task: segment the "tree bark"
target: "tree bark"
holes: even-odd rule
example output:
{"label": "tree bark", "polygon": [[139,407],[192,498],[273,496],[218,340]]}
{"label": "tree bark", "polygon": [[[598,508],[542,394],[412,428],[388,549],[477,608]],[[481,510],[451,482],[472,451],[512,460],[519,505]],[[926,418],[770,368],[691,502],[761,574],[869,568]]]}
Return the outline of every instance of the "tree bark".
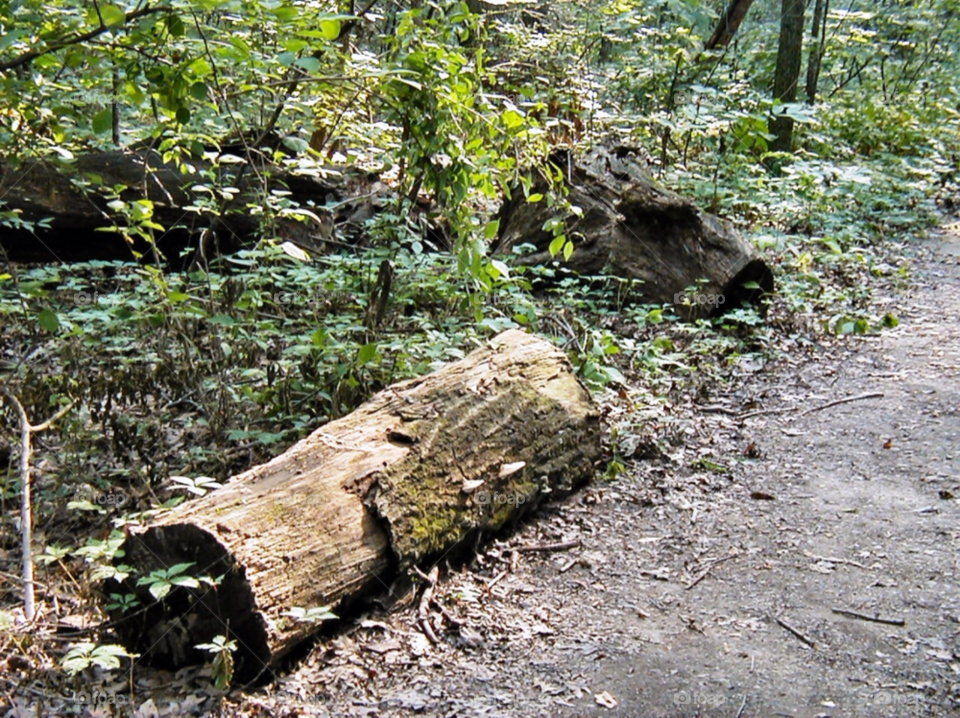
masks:
{"label": "tree bark", "polygon": [[826,33],[826,16],[829,11],[829,0],[815,0],[811,32],[813,43],[809,53],[805,89],[808,104],[815,105],[821,67],[825,51]]}
{"label": "tree bark", "polygon": [[[782,0],[780,33],[773,91],[773,98],[784,103],[795,102],[802,61],[802,45],[804,25],[805,4],[806,0]],[[770,123],[771,132],[776,136],[771,145],[772,151],[789,152],[792,144],[793,122],[791,118],[781,114],[772,116]]]}
{"label": "tree bark", "polygon": [[[438,558],[528,513],[543,499],[568,493],[590,478],[601,455],[599,414],[562,352],[542,339],[511,329],[459,361],[431,375],[397,384],[378,394],[352,414],[328,424],[270,462],[233,478],[225,487],[163,514],[147,529],[129,536],[121,561],[135,570],[123,585],[109,581],[105,593],[135,592],[147,609],[127,615],[115,611],[110,615],[125,646],[151,664],[172,668],[202,661],[208,656],[192,647],[223,634],[238,642],[235,680],[246,683],[269,671],[299,643],[317,631],[316,625],[296,621],[285,614],[293,608],[341,607],[370,591],[383,591],[399,573],[423,561]],[[216,589],[178,587],[158,603],[137,580],[143,575],[189,562],[191,576],[223,577]]]}
{"label": "tree bark", "polygon": [[[290,173],[266,163],[254,170],[249,162],[223,163],[215,168],[208,160],[189,159],[184,169],[164,160],[159,152],[141,149],[86,154],[69,163],[34,162],[16,166],[0,162],[0,195],[4,209],[18,210],[21,221],[38,225],[31,230],[6,230],[0,234],[0,247],[9,260],[27,262],[109,260],[132,260],[131,249],[145,255],[153,249],[144,240],[127,241],[121,233],[98,231],[105,227],[126,225],[126,219],[112,210],[107,197],[96,188],[127,187],[119,195],[126,203],[147,198],[154,204],[153,220],[165,228],[155,232],[157,250],[175,262],[185,249],[199,247],[201,237],[214,236],[210,248],[224,254],[254,243],[259,238],[261,217],[250,212],[248,205],[263,206],[265,193],[276,189],[290,192],[289,198],[304,206],[312,200],[316,214],[324,204],[337,204],[336,214],[318,214],[320,221],[277,220],[275,235],[319,252],[324,250],[335,225],[353,225],[354,217],[389,191],[373,177],[350,169],[331,173],[323,179]],[[213,172],[222,186],[234,186],[240,191],[230,201],[219,199],[209,206],[215,194],[201,187],[211,182],[203,175]],[[207,205],[211,211],[189,209]],[[362,194],[365,199],[349,200]]]}
{"label": "tree bark", "polygon": [[704,45],[704,49],[708,51],[721,47],[726,47],[737,32],[754,0],[731,0],[721,17],[713,33]]}
{"label": "tree bark", "polygon": [[[774,291],[774,280],[771,270],[755,248],[725,222],[700,210],[689,200],[656,185],[629,147],[598,147],[578,162],[563,152],[552,159],[568,179],[569,203],[582,209],[582,216],[566,216],[566,236],[574,242],[574,251],[567,261],[551,255],[549,249],[555,234],[542,228],[558,211],[543,201],[530,203],[518,187],[499,210],[499,232],[493,250],[521,265],[543,265],[557,261],[560,266],[587,277],[608,276],[633,280],[634,299],[639,303],[673,304],[680,315],[689,319],[718,314]],[[537,176],[530,193],[548,193],[548,182]],[[523,244],[533,244],[534,252],[516,258],[513,249]]]}

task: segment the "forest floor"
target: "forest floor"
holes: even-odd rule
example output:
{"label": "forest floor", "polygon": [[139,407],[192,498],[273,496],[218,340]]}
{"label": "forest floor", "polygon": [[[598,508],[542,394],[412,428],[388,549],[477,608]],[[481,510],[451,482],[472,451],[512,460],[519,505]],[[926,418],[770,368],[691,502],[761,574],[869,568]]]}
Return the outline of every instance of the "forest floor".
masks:
{"label": "forest floor", "polygon": [[[417,625],[417,600],[413,592],[391,613],[371,612],[313,647],[272,684],[258,690],[219,695],[210,688],[209,668],[189,668],[175,675],[143,669],[134,676],[136,698],[123,713],[145,718],[203,714],[297,716],[756,716],[941,716],[960,711],[960,248],[960,223],[913,245],[910,289],[877,299],[897,311],[899,327],[865,338],[823,337],[811,352],[786,354],[763,367],[744,360],[710,403],[681,405],[683,440],[670,454],[627,460],[627,472],[543,508],[509,535],[488,543],[471,565],[444,572],[435,592],[448,617],[436,625],[440,643],[432,645]],[[42,715],[29,691],[22,696],[32,708],[6,715]],[[618,412],[641,411],[624,394]],[[130,688],[123,677],[108,692]]]}
{"label": "forest floor", "polygon": [[[721,405],[691,411],[686,445],[675,455],[630,463],[630,472],[609,483],[601,482],[540,512],[511,537],[489,545],[470,569],[453,570],[438,587],[442,602],[465,626],[446,625],[439,645],[433,647],[416,627],[416,606],[358,624],[345,634],[316,646],[302,663],[273,686],[233,704],[238,712],[265,710],[275,715],[440,716],[876,716],[947,715],[960,709],[960,296],[960,228],[955,225],[915,246],[912,288],[886,300],[896,307],[901,325],[878,336],[821,344],[812,359],[788,357],[744,373]],[[580,541],[573,550],[512,552],[515,547]],[[696,456],[710,457],[709,470],[689,468]],[[744,405],[768,411],[752,417],[737,415]]]}

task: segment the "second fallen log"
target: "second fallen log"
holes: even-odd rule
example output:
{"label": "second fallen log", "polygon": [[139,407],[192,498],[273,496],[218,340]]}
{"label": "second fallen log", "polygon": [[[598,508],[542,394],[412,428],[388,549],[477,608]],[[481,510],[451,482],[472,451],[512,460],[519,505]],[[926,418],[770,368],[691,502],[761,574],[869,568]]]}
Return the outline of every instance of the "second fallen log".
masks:
{"label": "second fallen log", "polygon": [[[496,337],[485,347],[434,373],[387,388],[351,414],[328,424],[271,461],[233,478],[225,487],[174,509],[125,541],[123,562],[133,569],[123,583],[107,582],[107,594],[135,593],[143,607],[126,614],[116,607],[111,613],[123,644],[151,664],[171,668],[202,662],[210,656],[195,647],[222,635],[236,641],[236,681],[247,682],[267,672],[290,650],[317,630],[309,611],[347,601],[373,589],[383,589],[399,571],[470,542],[480,532],[492,532],[533,509],[545,497],[566,494],[590,478],[601,455],[599,413],[562,352],[544,340],[512,329]],[[176,586],[156,601],[156,585]]]}

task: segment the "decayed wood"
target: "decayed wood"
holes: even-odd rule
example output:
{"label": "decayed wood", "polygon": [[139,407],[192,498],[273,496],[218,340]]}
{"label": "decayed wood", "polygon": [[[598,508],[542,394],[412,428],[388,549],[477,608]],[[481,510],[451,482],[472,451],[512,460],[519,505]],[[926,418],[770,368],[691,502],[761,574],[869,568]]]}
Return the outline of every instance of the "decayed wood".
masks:
{"label": "decayed wood", "polygon": [[[328,424],[270,462],[235,477],[222,489],[177,507],[125,541],[123,562],[135,568],[125,585],[150,607],[126,617],[117,611],[111,616],[125,645],[151,663],[173,667],[209,658],[191,648],[223,633],[238,641],[237,678],[243,681],[254,679],[317,628],[284,615],[290,609],[336,605],[373,589],[383,590],[399,571],[462,546],[471,546],[478,532],[493,532],[534,508],[542,498],[571,491],[591,476],[601,453],[598,412],[563,353],[544,340],[512,329],[496,337],[486,346],[436,373],[389,387],[348,416]],[[190,575],[221,578],[218,587],[178,588],[157,604],[137,581],[141,575],[191,562]],[[113,582],[105,593],[123,593],[122,587]]]}
{"label": "decayed wood", "polygon": [[[0,246],[9,260],[28,262],[46,261],[131,260],[131,246],[121,233],[101,231],[108,226],[126,227],[126,218],[111,207],[109,195],[100,188],[124,187],[119,197],[127,202],[146,199],[153,203],[153,221],[164,228],[153,234],[158,250],[170,260],[177,260],[184,249],[202,247],[208,258],[254,244],[263,234],[262,214],[251,212],[249,206],[263,206],[265,194],[278,191],[312,211],[314,217],[280,219],[273,229],[280,237],[321,252],[331,237],[334,225],[358,225],[373,213],[370,207],[388,190],[372,176],[350,168],[329,168],[322,177],[291,172],[251,150],[245,157],[224,156],[219,164],[200,158],[187,158],[180,167],[157,152],[145,148],[85,154],[70,162],[26,161],[17,166],[0,161],[0,208],[18,211],[20,220],[36,225],[30,230],[8,230],[0,234]],[[218,185],[235,189],[233,196],[218,195],[206,187],[214,176]],[[145,255],[150,249],[148,243],[135,238],[132,248]],[[337,207],[333,213],[323,213],[325,204]]]}
{"label": "decayed wood", "polygon": [[[566,217],[566,234],[576,246],[568,261],[557,257],[561,265],[583,276],[612,276],[636,280],[636,296],[643,302],[677,305],[678,313],[688,318],[720,313],[774,290],[773,273],[756,249],[727,223],[700,210],[689,200],[656,185],[628,147],[607,148],[600,146],[579,161],[563,155],[554,158],[555,165],[565,173],[571,205],[581,208],[582,215]],[[499,231],[494,250],[512,258],[514,247],[531,243],[536,251],[511,260],[522,265],[550,264],[555,259],[548,250],[555,234],[542,228],[558,211],[543,201],[529,203],[518,187],[498,211]],[[546,193],[547,182],[541,177],[534,179],[532,193]]]}

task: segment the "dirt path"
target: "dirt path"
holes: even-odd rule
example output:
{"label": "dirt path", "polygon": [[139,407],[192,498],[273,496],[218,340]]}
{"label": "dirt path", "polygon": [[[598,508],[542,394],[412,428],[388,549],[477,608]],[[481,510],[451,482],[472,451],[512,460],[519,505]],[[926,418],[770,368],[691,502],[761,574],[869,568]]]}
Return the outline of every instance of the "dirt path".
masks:
{"label": "dirt path", "polygon": [[[413,626],[413,608],[361,626],[348,635],[318,647],[298,670],[256,701],[312,715],[429,716],[877,716],[948,715],[960,706],[960,592],[958,586],[960,508],[960,232],[927,242],[933,248],[915,268],[916,288],[894,300],[901,325],[877,338],[820,348],[816,361],[782,360],[723,399],[729,406],[792,410],[742,420],[719,412],[692,416],[689,441],[671,463],[638,462],[633,475],[596,487],[548,510],[511,539],[488,549],[474,571],[450,574],[442,587],[446,606],[466,627],[449,628],[445,644],[432,648]],[[575,551],[511,554],[509,547],[573,539],[583,542]],[[831,401],[867,393],[883,395],[807,412]],[[699,455],[729,472],[688,468]],[[880,623],[835,613],[835,609],[898,623]]]}

